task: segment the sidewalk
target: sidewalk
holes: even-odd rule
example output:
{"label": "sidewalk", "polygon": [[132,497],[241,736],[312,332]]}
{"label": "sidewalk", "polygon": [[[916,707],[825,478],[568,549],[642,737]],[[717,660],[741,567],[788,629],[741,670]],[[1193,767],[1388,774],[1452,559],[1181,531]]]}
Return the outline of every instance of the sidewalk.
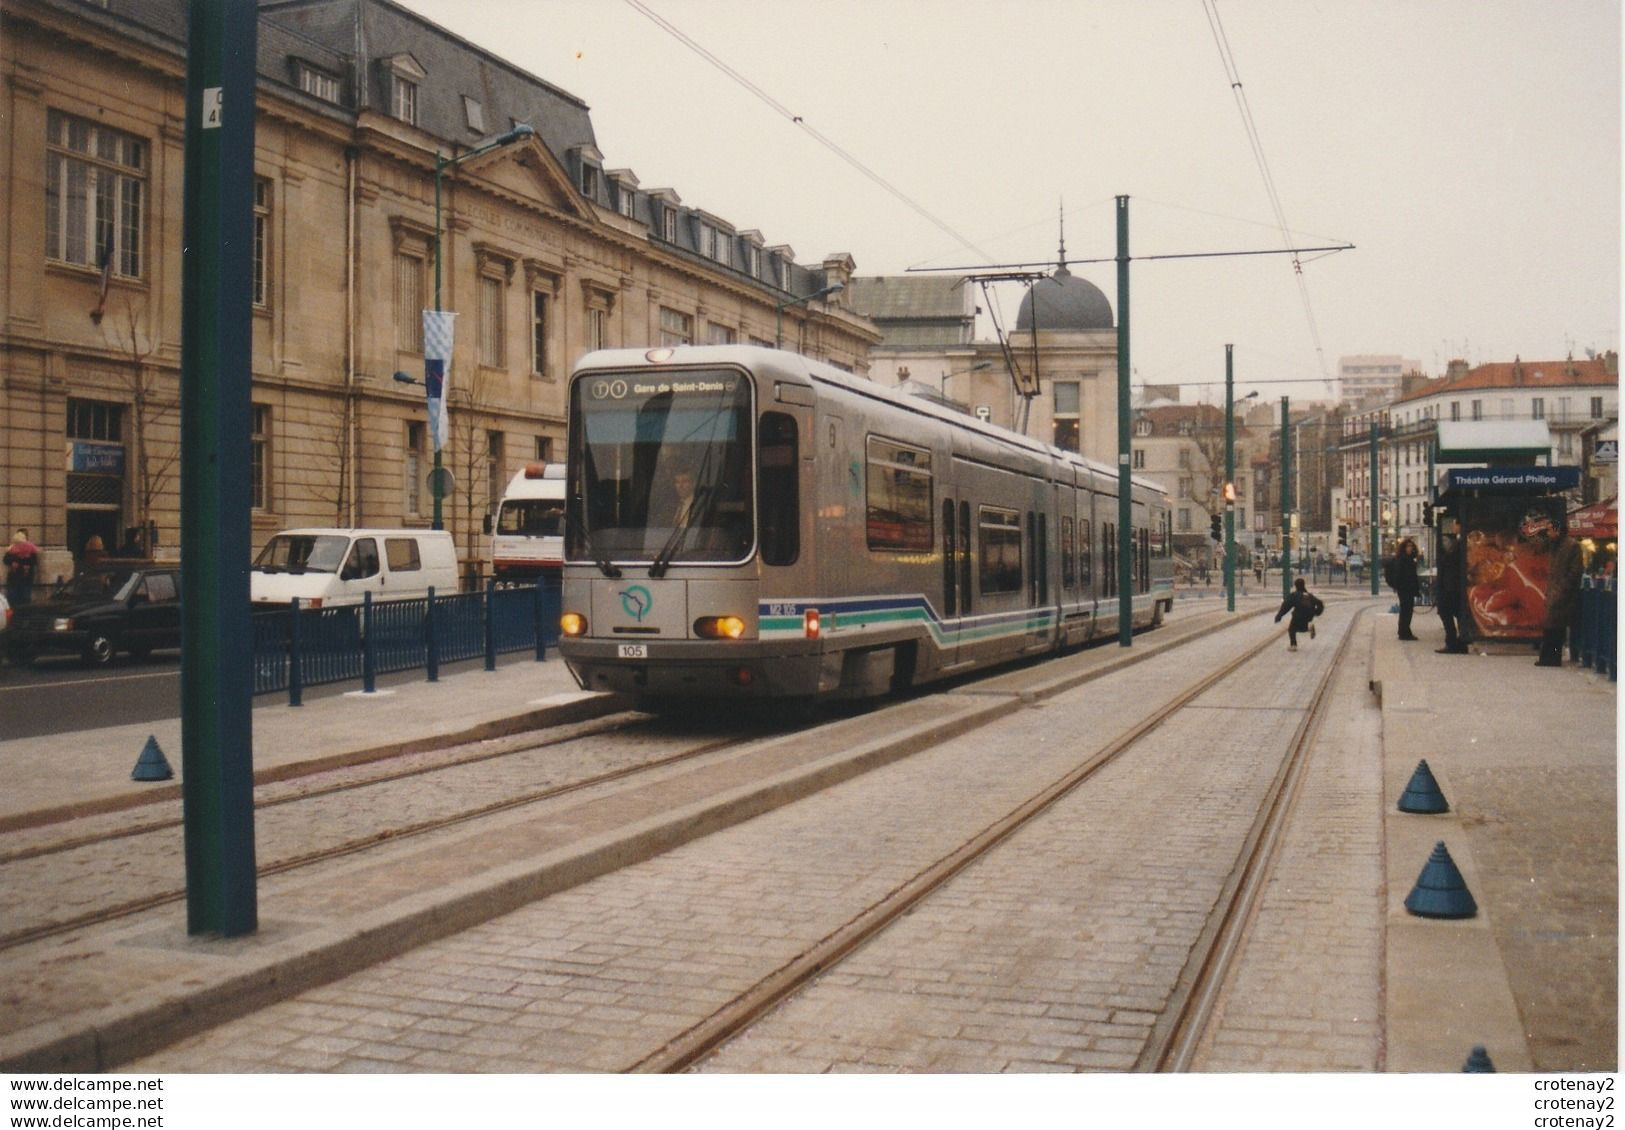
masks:
{"label": "sidewalk", "polygon": [[[284,700],[257,699],[252,714],[255,781],[260,784],[320,768],[356,764],[397,754],[593,716],[622,706],[606,696],[580,691],[563,662],[552,652],[544,663],[525,658],[509,660],[488,673],[476,660],[430,684],[425,680],[381,688],[370,696],[359,691],[307,696],[303,707],[289,707]],[[182,756],[181,721],[176,719],[18,739],[0,744],[0,763],[8,782],[0,794],[0,832],[63,818],[110,811],[179,796]],[[167,782],[135,782],[130,776],[149,736],[155,739],[176,776]]]}
{"label": "sidewalk", "polygon": [[[1419,642],[1397,640],[1397,614],[1373,613],[1372,689],[1380,699],[1383,732],[1388,895],[1386,1048],[1389,1071],[1455,1071],[1473,1045],[1484,1045],[1499,1071],[1613,1071],[1618,1065],[1618,893],[1616,788],[1617,684],[1569,662],[1561,669],[1537,668],[1529,645],[1477,644],[1470,655],[1437,654],[1444,641],[1438,618],[1419,608],[1412,625]],[[1437,843],[1444,844],[1479,908],[1471,920],[1414,918],[1402,906]],[[1418,815],[1398,812],[1396,803],[1424,758],[1451,808],[1446,814]]]}

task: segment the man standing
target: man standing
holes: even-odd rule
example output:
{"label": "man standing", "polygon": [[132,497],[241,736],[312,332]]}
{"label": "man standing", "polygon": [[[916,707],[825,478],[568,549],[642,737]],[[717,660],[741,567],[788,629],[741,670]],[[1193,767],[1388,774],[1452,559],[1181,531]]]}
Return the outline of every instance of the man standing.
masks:
{"label": "man standing", "polygon": [[13,536],[10,546],[2,559],[7,573],[5,579],[6,597],[14,609],[30,603],[32,588],[38,565],[38,550],[36,545],[30,541],[26,529],[18,529]]}
{"label": "man standing", "polygon": [[1540,655],[1536,666],[1561,667],[1565,637],[1578,609],[1581,589],[1582,555],[1579,544],[1565,534],[1560,534],[1554,525],[1548,524],[1541,533],[1553,547],[1546,589],[1546,606]]}
{"label": "man standing", "polygon": [[1459,618],[1464,589],[1463,557],[1460,539],[1454,531],[1443,534],[1435,584],[1435,606],[1445,632],[1445,647],[1436,650],[1441,654],[1465,654],[1469,650],[1459,635]]}
{"label": "man standing", "polygon": [[1414,641],[1418,639],[1412,632],[1411,627],[1414,604],[1420,588],[1417,561],[1419,553],[1414,541],[1408,537],[1401,540],[1389,565],[1388,583],[1399,597],[1398,639],[1402,641]]}

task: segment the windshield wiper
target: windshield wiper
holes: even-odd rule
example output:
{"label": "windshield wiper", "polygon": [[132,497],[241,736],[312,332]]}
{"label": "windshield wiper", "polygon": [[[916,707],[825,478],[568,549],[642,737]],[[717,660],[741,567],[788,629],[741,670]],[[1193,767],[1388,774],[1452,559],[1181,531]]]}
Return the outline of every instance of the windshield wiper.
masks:
{"label": "windshield wiper", "polygon": [[619,579],[622,575],[621,570],[610,561],[607,554],[599,549],[594,531],[588,529],[576,514],[573,507],[567,507],[564,515],[566,524],[574,527],[585,543],[589,554],[602,575],[610,579]]}
{"label": "windshield wiper", "polygon": [[676,526],[650,566],[649,577],[661,578],[668,569],[685,536],[697,521],[708,516],[716,495],[713,488],[707,486],[697,488],[687,514]]}

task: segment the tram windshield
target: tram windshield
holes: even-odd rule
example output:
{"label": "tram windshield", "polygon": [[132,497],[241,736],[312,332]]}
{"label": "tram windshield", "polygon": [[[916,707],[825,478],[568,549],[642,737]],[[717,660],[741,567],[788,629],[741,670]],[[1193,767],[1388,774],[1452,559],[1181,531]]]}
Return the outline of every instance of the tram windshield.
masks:
{"label": "tram windshield", "polygon": [[751,399],[749,378],[733,370],[676,371],[636,370],[623,373],[593,373],[577,379],[572,386],[570,412],[570,513],[566,528],[568,558],[606,563],[651,561],[661,568],[673,562],[731,562],[745,559],[753,543],[750,478]]}

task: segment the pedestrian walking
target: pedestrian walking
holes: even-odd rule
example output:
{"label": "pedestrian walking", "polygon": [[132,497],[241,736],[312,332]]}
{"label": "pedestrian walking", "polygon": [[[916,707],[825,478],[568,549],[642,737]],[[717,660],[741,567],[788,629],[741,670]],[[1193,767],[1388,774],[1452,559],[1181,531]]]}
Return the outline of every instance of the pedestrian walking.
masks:
{"label": "pedestrian walking", "polygon": [[7,598],[13,609],[30,604],[32,588],[37,575],[39,552],[37,546],[31,542],[26,529],[19,528],[14,534],[9,547],[3,558],[5,570],[5,588]]}
{"label": "pedestrian walking", "polygon": [[1415,601],[1420,589],[1418,573],[1418,549],[1413,539],[1405,538],[1398,543],[1394,557],[1390,558],[1385,567],[1385,580],[1399,597],[1398,639],[1402,641],[1414,641],[1418,639],[1411,629]]}
{"label": "pedestrian walking", "polygon": [[1441,654],[1466,654],[1469,649],[1460,634],[1461,607],[1464,594],[1464,575],[1463,550],[1459,536],[1454,531],[1442,534],[1435,586],[1435,605],[1445,633],[1445,647],[1436,650]]}
{"label": "pedestrian walking", "polygon": [[1311,639],[1315,638],[1314,618],[1324,611],[1324,605],[1319,598],[1308,592],[1305,580],[1300,577],[1295,579],[1293,591],[1285,598],[1275,618],[1276,623],[1289,614],[1288,626],[1289,652],[1298,650],[1297,635],[1306,631]]}
{"label": "pedestrian walking", "polygon": [[1581,591],[1582,553],[1577,542],[1557,530],[1556,526],[1548,521],[1540,533],[1552,547],[1546,590],[1546,604],[1540,654],[1536,666],[1561,667],[1565,638],[1578,611]]}

